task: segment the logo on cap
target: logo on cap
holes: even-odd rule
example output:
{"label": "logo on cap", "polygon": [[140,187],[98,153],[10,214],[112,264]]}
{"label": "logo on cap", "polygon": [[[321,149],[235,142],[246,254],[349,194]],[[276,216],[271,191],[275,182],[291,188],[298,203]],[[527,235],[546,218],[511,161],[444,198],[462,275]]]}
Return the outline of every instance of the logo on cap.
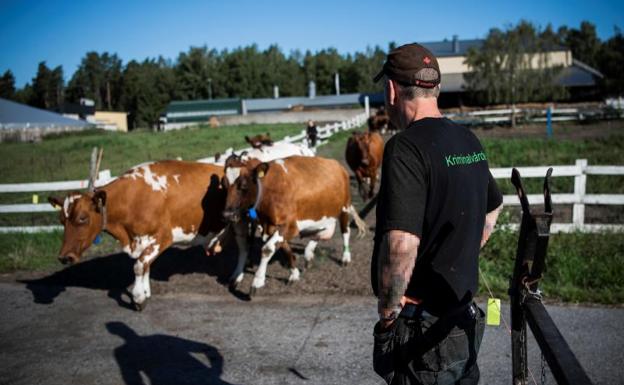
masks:
{"label": "logo on cap", "polygon": [[423,59],[423,62],[427,65],[429,65],[431,63],[431,59],[427,56],[426,55]]}

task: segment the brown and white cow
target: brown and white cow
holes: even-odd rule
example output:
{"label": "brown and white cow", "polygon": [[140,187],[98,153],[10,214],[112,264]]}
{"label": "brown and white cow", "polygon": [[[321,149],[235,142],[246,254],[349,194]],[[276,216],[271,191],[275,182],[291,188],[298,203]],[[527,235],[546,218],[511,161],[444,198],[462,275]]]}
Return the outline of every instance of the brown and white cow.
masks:
{"label": "brown and white cow", "polygon": [[[71,193],[63,199],[50,198],[50,204],[61,208],[60,219],[64,227],[64,238],[59,257],[62,263],[74,263],[79,261],[82,254],[92,243],[99,233],[106,231],[119,241],[125,252],[135,260],[134,269],[136,279],[131,292],[135,305],[140,310],[151,295],[149,279],[150,266],[161,253],[174,243],[189,242],[205,244],[202,236],[222,231],[225,225],[221,215],[225,204],[226,192],[220,185],[220,180],[223,175],[223,167],[210,164],[168,160],[136,166],[106,185],[86,193]],[[236,233],[239,251],[246,255],[247,249],[245,237]]]}
{"label": "brown and white cow", "polygon": [[[347,163],[355,174],[360,194],[364,200],[372,198],[378,174],[378,170],[381,164],[383,157],[384,142],[382,137],[376,132],[369,132],[365,133],[353,132],[351,137],[348,139],[345,152],[345,156]],[[365,189],[368,184],[368,191]]]}
{"label": "brown and white cow", "polygon": [[[245,221],[250,217],[257,220],[263,231],[262,257],[253,281],[251,290],[252,294],[265,285],[265,276],[268,263],[277,249],[281,247],[288,254],[290,271],[289,282],[298,281],[300,273],[295,264],[296,260],[288,242],[296,236],[311,238],[305,249],[304,256],[307,262],[312,260],[318,240],[326,240],[332,238],[338,219],[343,237],[343,248],[342,261],[346,265],[351,259],[349,244],[349,227],[350,217],[354,218],[360,234],[366,233],[366,226],[352,206],[348,173],[336,160],[313,157],[294,156],[261,164],[258,160],[242,161],[238,159],[227,159],[223,185],[228,189],[224,217],[233,222]],[[235,272],[235,284],[241,281],[245,261],[240,259]]]}

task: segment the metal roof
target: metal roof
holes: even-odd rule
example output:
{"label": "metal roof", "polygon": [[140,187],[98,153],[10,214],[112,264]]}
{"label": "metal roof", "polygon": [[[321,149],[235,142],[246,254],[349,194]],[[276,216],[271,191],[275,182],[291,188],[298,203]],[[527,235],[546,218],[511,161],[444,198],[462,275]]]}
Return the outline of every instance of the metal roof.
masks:
{"label": "metal roof", "polygon": [[447,40],[435,42],[426,42],[421,44],[431,51],[436,57],[461,56],[465,56],[470,48],[480,48],[483,44],[484,40],[480,39],[461,40],[457,40]]}
{"label": "metal roof", "polygon": [[[482,46],[485,40],[481,39],[470,39],[462,40],[453,38],[453,40],[448,40],[433,42],[428,42],[420,43],[432,52],[437,57],[466,56],[470,48],[480,49]],[[563,51],[568,50],[568,48],[557,45],[553,45],[545,49],[548,51]]]}
{"label": "metal roof", "polygon": [[272,111],[289,109],[300,104],[306,107],[321,107],[360,104],[360,93],[352,93],[354,94],[330,95],[317,96],[313,98],[305,97],[289,97],[277,98],[245,99],[246,108],[248,112]]}
{"label": "metal roof", "polygon": [[84,128],[90,126],[89,123],[75,119],[68,118],[56,113],[37,108],[0,98],[0,129],[14,129],[37,128],[52,128],[67,127]]}

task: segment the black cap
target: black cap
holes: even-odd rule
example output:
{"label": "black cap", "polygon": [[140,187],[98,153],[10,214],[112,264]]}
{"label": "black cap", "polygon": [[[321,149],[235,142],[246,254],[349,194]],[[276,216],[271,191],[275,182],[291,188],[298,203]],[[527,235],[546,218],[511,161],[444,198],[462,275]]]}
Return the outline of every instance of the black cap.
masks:
{"label": "black cap", "polygon": [[[441,80],[441,75],[436,57],[427,49],[418,43],[413,43],[400,46],[389,53],[381,71],[373,78],[374,82],[378,81],[385,75],[391,79],[405,85],[416,86],[424,88],[433,88],[439,84]],[[438,74],[437,79],[429,80],[421,80],[416,78],[418,72],[426,68],[434,69]]]}

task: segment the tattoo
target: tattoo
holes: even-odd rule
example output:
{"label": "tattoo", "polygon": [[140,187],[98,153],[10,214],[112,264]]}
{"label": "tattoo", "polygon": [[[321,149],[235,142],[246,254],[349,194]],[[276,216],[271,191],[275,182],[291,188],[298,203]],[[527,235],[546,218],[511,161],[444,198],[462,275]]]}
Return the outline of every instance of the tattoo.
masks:
{"label": "tattoo", "polygon": [[378,308],[379,313],[386,316],[395,311],[401,307],[401,299],[405,293],[408,285],[415,265],[420,239],[415,235],[407,232],[396,230],[392,230],[383,235],[381,247],[382,249],[378,266],[379,299]]}

